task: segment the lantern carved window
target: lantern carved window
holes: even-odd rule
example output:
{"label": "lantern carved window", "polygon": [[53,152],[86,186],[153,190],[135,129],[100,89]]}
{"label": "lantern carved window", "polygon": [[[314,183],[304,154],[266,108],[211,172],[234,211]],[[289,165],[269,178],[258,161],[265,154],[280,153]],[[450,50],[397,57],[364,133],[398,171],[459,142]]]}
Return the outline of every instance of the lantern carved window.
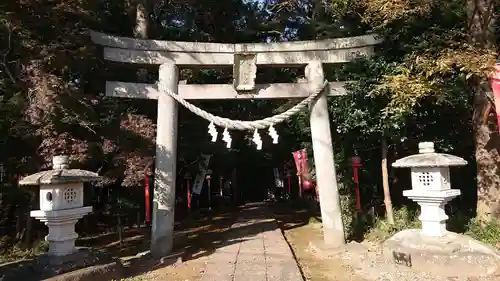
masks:
{"label": "lantern carved window", "polygon": [[64,191],[63,196],[64,200],[69,204],[73,204],[75,202],[77,195],[77,191],[73,188],[68,188]]}
{"label": "lantern carved window", "polygon": [[418,179],[421,184],[427,187],[431,185],[433,181],[433,175],[428,172],[422,172],[419,176],[418,174]]}

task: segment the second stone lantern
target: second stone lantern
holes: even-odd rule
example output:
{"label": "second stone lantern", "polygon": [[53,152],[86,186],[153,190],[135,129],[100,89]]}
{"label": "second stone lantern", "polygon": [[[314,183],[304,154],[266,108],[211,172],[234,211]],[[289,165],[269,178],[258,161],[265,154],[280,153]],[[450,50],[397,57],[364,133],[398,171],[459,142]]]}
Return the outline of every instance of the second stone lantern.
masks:
{"label": "second stone lantern", "polygon": [[447,154],[437,153],[434,150],[434,143],[430,142],[421,142],[419,145],[419,154],[412,155],[395,161],[391,166],[399,168],[411,168],[411,179],[412,189],[403,191],[403,195],[418,203],[422,209],[419,218],[422,223],[421,234],[433,237],[443,237],[446,233],[446,221],[448,217],[445,212],[445,204],[461,194],[460,190],[451,188],[449,166],[463,166],[467,164],[465,160],[459,157]]}
{"label": "second stone lantern", "polygon": [[19,183],[21,185],[39,185],[40,189],[39,194],[40,210],[31,211],[30,215],[35,218],[45,223],[48,227],[48,235],[45,237],[49,244],[48,255],[58,257],[70,255],[76,252],[75,241],[78,237],[75,231],[75,226],[78,220],[92,211],[92,207],[87,207],[83,206],[84,190],[84,182],[95,181],[99,181],[102,179],[96,173],[84,170],[74,169],[69,169],[69,156],[53,156],[53,170],[43,171],[23,178]]}

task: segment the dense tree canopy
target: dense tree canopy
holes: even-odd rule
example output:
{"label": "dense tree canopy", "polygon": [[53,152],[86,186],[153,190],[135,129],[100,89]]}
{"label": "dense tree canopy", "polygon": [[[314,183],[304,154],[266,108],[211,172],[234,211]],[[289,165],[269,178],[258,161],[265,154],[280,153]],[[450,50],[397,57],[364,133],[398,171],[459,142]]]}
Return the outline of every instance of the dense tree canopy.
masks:
{"label": "dense tree canopy", "polygon": [[[340,178],[348,182],[350,172],[347,159],[358,153],[364,160],[364,199],[367,204],[381,192],[380,164],[382,140],[389,143],[389,162],[415,151],[418,141],[435,141],[439,150],[465,157],[470,163],[466,172],[460,174],[465,203],[459,206],[460,211],[475,210],[476,186],[480,188],[479,200],[485,203],[481,216],[488,218],[498,210],[491,198],[500,187],[497,152],[490,148],[498,146],[498,139],[492,135],[498,131],[489,115],[492,109],[491,96],[485,84],[488,72],[496,59],[496,31],[493,25],[498,2],[485,0],[419,1],[400,0],[332,1],[304,0],[282,1],[197,0],[185,1],[100,1],[58,0],[54,1],[6,0],[0,4],[0,120],[0,162],[7,171],[9,181],[14,182],[18,176],[46,168],[53,154],[62,152],[70,154],[75,166],[99,172],[107,177],[105,183],[131,187],[141,186],[145,170],[152,161],[154,152],[156,109],[154,102],[111,99],[103,96],[105,80],[138,81],[138,67],[103,61],[100,47],[91,44],[88,33],[89,29],[122,36],[146,37],[167,40],[221,42],[261,42],[331,38],[357,35],[376,32],[384,39],[375,56],[341,66],[332,66],[327,69],[329,80],[349,80],[348,95],[329,100]],[[248,136],[235,133],[236,148],[228,152],[221,144],[211,144],[206,134],[206,122],[181,109],[179,137],[179,162],[192,163],[202,151],[223,155],[257,153],[247,148]],[[230,118],[251,119],[261,118],[288,108],[297,101],[261,101],[243,102],[228,101],[197,103],[214,114]],[[270,159],[277,165],[290,158],[290,151],[304,146],[310,149],[307,111],[278,128],[283,140],[279,147],[263,149],[264,159]],[[230,83],[232,70],[182,69],[181,77],[192,83]],[[303,73],[295,69],[259,69],[258,82],[292,82]],[[400,190],[406,186],[391,169],[391,186],[393,199],[402,197]],[[142,78],[153,83],[157,78],[157,69],[140,66],[148,75]],[[140,17],[148,23],[147,29],[137,28]],[[478,186],[475,181],[477,156]]]}

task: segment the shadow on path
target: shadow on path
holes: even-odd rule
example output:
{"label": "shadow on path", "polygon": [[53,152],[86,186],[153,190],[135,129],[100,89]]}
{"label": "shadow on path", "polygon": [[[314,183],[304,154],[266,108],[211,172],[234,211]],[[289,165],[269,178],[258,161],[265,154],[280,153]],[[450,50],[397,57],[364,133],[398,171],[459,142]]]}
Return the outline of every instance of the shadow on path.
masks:
{"label": "shadow on path", "polygon": [[244,275],[251,275],[253,280],[267,280],[268,276],[274,276],[280,280],[302,280],[297,264],[279,228],[267,203],[250,203],[243,206],[229,218],[219,219],[217,223],[208,224],[200,227],[188,229],[177,232],[176,237],[176,253],[159,265],[149,266],[145,264],[134,267],[128,276],[136,276],[151,270],[174,264],[180,260],[187,261],[199,259],[203,257],[210,256],[204,276],[202,280],[225,280],[231,277],[235,280]]}

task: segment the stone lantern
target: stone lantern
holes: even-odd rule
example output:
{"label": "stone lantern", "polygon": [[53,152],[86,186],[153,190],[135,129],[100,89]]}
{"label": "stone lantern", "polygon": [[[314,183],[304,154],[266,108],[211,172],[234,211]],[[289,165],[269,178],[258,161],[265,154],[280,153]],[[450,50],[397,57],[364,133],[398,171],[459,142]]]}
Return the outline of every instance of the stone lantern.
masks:
{"label": "stone lantern", "polygon": [[45,223],[48,227],[48,234],[45,238],[49,245],[48,255],[59,257],[70,255],[76,252],[75,241],[78,237],[75,231],[75,226],[78,220],[92,211],[92,206],[84,207],[83,202],[84,182],[97,181],[102,180],[96,173],[84,170],[74,169],[69,169],[69,156],[54,156],[52,162],[53,170],[43,171],[23,178],[19,183],[21,185],[40,185],[39,198],[40,210],[31,211],[30,215],[35,218]]}
{"label": "stone lantern", "polygon": [[448,217],[445,212],[445,205],[454,198],[460,195],[460,190],[456,189],[451,189],[449,169],[450,166],[463,166],[467,164],[465,160],[459,157],[447,154],[437,153],[434,150],[434,143],[430,142],[421,142],[419,145],[419,154],[409,156],[395,161],[392,166],[398,168],[411,168],[411,177],[412,189],[403,191],[403,195],[418,203],[422,209],[419,218],[422,223],[421,234],[433,237],[443,237],[446,233],[446,221]]}
{"label": "stone lantern", "polygon": [[392,166],[399,168],[410,168],[412,189],[403,191],[403,195],[418,203],[422,209],[419,218],[422,223],[422,229],[405,229],[395,234],[384,242],[382,247],[385,258],[393,261],[397,264],[412,267],[419,271],[445,277],[463,277],[488,276],[498,271],[500,264],[500,256],[496,250],[468,236],[445,230],[447,217],[444,208],[447,202],[460,195],[460,190],[451,189],[449,169],[450,166],[462,166],[468,163],[463,159],[449,154],[435,153],[433,142],[421,142],[419,146],[419,154],[409,156],[395,161]]}

